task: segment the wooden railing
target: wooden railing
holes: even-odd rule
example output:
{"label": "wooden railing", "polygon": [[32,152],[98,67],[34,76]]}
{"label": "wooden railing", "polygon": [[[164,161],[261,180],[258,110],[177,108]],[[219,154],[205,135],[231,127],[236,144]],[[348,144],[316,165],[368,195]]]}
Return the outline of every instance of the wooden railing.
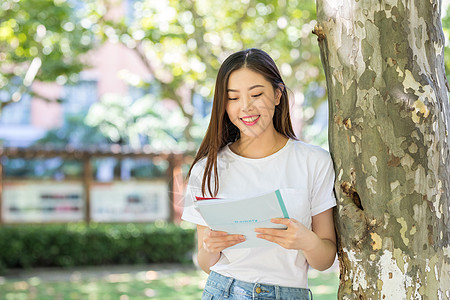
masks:
{"label": "wooden railing", "polygon": [[[168,161],[168,166],[165,175],[165,179],[168,189],[168,203],[169,215],[166,221],[177,222],[180,220],[180,214],[182,209],[184,182],[182,171],[182,165],[191,163],[192,155],[183,153],[167,152],[153,152],[149,146],[139,150],[134,150],[130,148],[117,145],[113,145],[109,147],[94,147],[87,149],[77,149],[71,148],[57,149],[48,147],[32,148],[14,148],[8,147],[0,148],[0,158],[22,158],[26,160],[37,159],[45,159],[58,157],[65,160],[75,160],[80,162],[83,167],[83,176],[79,179],[82,183],[84,194],[84,221],[88,223],[91,222],[91,188],[96,183],[93,177],[92,166],[92,159],[99,158],[112,157],[120,160],[126,158],[145,158],[154,161]],[[0,159],[0,224],[4,224],[3,203],[4,186],[5,180],[13,180],[10,178],[6,178],[4,172],[4,168]],[[27,180],[26,178],[20,180]]]}

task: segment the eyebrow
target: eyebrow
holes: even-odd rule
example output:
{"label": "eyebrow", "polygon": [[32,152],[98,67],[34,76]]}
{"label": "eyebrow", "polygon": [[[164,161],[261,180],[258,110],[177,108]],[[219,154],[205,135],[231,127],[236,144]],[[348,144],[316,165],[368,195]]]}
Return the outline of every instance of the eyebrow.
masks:
{"label": "eyebrow", "polygon": [[[262,85],[257,84],[257,85],[252,86],[248,89],[249,91],[255,88],[261,87],[265,87]],[[237,90],[231,89],[227,89],[227,92],[240,92]]]}

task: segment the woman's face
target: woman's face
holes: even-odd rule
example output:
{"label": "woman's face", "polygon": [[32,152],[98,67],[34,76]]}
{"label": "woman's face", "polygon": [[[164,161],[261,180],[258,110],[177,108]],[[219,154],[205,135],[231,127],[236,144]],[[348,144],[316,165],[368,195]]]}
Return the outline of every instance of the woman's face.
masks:
{"label": "woman's face", "polygon": [[273,118],[275,106],[279,104],[281,93],[279,89],[274,91],[272,84],[268,81],[262,75],[247,68],[242,68],[232,72],[229,77],[227,89],[228,98],[226,106],[226,111],[232,123],[240,129],[241,137],[245,136],[253,138],[266,134],[272,134],[275,130],[273,123]]}

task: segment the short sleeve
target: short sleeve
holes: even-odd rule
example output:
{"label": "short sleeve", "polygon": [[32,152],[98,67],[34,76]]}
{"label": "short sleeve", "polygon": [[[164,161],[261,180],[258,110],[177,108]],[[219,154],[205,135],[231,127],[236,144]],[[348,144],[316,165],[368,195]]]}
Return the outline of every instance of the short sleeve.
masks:
{"label": "short sleeve", "polygon": [[311,212],[312,216],[316,215],[329,209],[336,206],[336,199],[334,193],[334,188],[335,174],[331,157],[327,151],[323,150],[324,151],[320,151],[317,162],[315,167],[314,176],[312,184],[311,197]]}
{"label": "short sleeve", "polygon": [[186,221],[200,225],[207,226],[206,222],[204,220],[198,211],[194,208],[194,202],[195,196],[201,196],[201,185],[203,173],[203,167],[197,162],[192,169],[184,195],[184,206],[183,213],[181,218]]}

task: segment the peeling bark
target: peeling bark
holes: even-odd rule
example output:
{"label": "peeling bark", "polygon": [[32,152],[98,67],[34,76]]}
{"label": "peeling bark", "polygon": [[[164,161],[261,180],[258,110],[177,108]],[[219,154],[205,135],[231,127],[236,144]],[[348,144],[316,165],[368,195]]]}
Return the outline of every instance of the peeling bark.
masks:
{"label": "peeling bark", "polygon": [[450,299],[450,239],[449,206],[450,192],[449,105],[444,67],[444,39],[440,18],[440,3],[436,0],[335,0],[331,1],[317,0],[318,24],[315,30],[317,34],[327,81],[330,117],[329,140],[337,177],[335,188],[338,201],[336,221],[341,278],[338,299]]}

